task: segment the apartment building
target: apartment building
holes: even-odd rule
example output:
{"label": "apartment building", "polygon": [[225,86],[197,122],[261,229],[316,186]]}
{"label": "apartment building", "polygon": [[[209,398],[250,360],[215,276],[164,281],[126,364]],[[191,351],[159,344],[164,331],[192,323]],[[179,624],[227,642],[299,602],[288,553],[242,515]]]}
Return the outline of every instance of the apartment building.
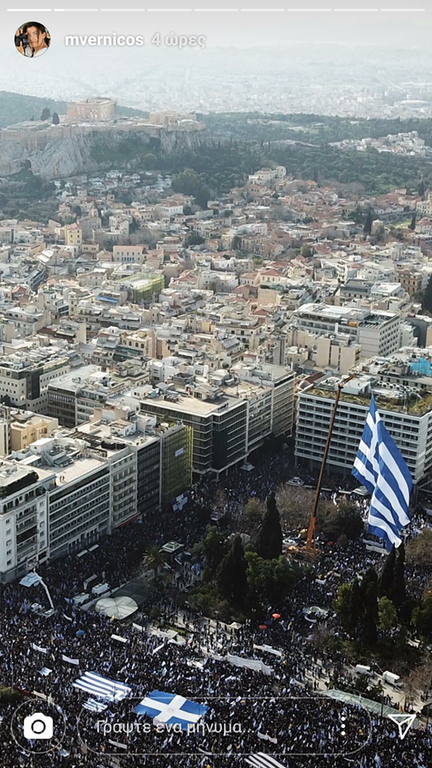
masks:
{"label": "apartment building", "polygon": [[41,348],[28,353],[17,353],[4,357],[0,365],[0,397],[4,398],[9,405],[17,406],[31,410],[36,413],[46,413],[48,406],[48,388],[50,383],[69,371],[71,367],[69,357],[59,355],[49,356],[45,349]]}
{"label": "apartment building", "polygon": [[[233,465],[245,460],[251,452],[259,448],[270,434],[278,435],[291,435],[293,424],[295,374],[282,367],[268,364],[251,365],[239,364],[230,370],[218,370],[209,372],[206,380],[200,378],[194,382],[192,372],[188,378],[187,370],[183,375],[183,391],[177,391],[172,383],[153,390],[147,398],[141,401],[141,412],[153,414],[167,421],[179,421],[193,428],[193,472],[200,474],[212,472],[217,476]],[[173,381],[180,378],[173,376]]]}
{"label": "apartment building", "polygon": [[[292,432],[294,417],[294,398],[295,374],[292,370],[288,370],[283,366],[264,363],[253,364],[237,363],[232,367],[232,373],[239,378],[240,386],[248,382],[256,391],[258,387],[262,388],[264,394],[260,396],[257,390],[256,397],[261,397],[261,405],[258,409],[253,393],[249,399],[248,430],[258,435],[261,445],[265,436],[270,433],[277,437],[283,435],[289,436]],[[257,430],[253,423],[256,419],[257,411],[261,413],[261,419],[267,411],[269,432],[265,433],[263,429]],[[248,447],[248,453],[253,449],[251,443]]]}
{"label": "apartment building", "polygon": [[127,382],[115,380],[110,374],[103,371],[96,365],[87,365],[75,370],[51,383],[48,388],[48,415],[58,419],[60,426],[71,427],[89,421],[92,417],[96,408],[101,407],[109,397],[120,393],[125,389]]}
{"label": "apartment building", "polygon": [[27,466],[21,466],[17,461],[3,460],[0,464],[0,581],[5,582],[25,574],[29,564],[37,559],[41,562],[47,560],[49,547],[48,536],[48,493],[55,480],[55,475],[51,471]]}
{"label": "apartment building", "polygon": [[401,317],[399,313],[381,310],[373,310],[348,306],[339,307],[316,303],[303,305],[293,312],[291,327],[319,335],[328,334],[345,334],[361,345],[361,358],[369,358],[375,356],[386,356],[391,354],[399,348]]}
{"label": "apartment building", "polygon": [[247,455],[247,439],[246,435],[247,415],[247,401],[239,402],[234,398],[225,397],[210,390],[198,392],[196,396],[170,391],[161,396],[154,390],[154,395],[142,401],[140,406],[143,413],[156,415],[160,421],[169,423],[180,422],[193,429],[193,471],[201,475],[211,471],[217,475],[231,466],[245,459]]}
{"label": "apartment building", "polygon": [[[377,377],[363,375],[355,378],[344,387],[337,411],[327,463],[331,470],[349,474],[352,469],[370,405],[371,394],[374,394],[380,414],[390,434],[398,446],[416,483],[432,468],[432,393],[428,391],[412,392],[401,386],[381,382]],[[331,376],[318,385],[312,384],[298,392],[297,423],[295,449],[296,459],[306,461],[311,465],[317,467],[321,465],[339,378]]]}
{"label": "apartment building", "polygon": [[19,451],[24,450],[32,443],[42,438],[50,436],[58,427],[58,420],[42,415],[36,415],[31,412],[23,411],[16,411],[11,416],[9,431],[10,438],[9,442],[10,446],[10,451]]}

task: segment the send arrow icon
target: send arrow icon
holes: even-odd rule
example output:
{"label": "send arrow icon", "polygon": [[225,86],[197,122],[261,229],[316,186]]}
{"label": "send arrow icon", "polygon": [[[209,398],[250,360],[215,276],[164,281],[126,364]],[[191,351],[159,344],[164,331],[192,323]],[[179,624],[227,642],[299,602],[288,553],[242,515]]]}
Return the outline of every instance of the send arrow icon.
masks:
{"label": "send arrow icon", "polygon": [[412,726],[416,718],[416,715],[396,714],[391,714],[387,717],[397,724],[399,732],[399,736],[401,740],[403,740]]}

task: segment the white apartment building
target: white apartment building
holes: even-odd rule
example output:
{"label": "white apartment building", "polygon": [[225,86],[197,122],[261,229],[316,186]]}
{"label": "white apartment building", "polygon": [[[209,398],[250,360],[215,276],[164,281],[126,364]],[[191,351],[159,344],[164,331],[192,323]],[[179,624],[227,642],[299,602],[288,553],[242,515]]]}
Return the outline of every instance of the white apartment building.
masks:
{"label": "white apartment building", "polygon": [[320,335],[331,334],[345,334],[361,345],[361,358],[366,359],[376,356],[389,356],[399,348],[401,317],[399,313],[346,306],[340,307],[316,303],[303,305],[293,312],[291,327]]}
{"label": "white apartment building", "polygon": [[56,356],[49,357],[46,351],[41,348],[28,353],[16,353],[4,358],[0,365],[0,396],[9,398],[10,404],[14,406],[24,407],[37,413],[45,413],[48,405],[48,387],[50,383],[70,370],[70,361],[68,357]]}
{"label": "white apartment building", "polygon": [[[421,401],[418,394],[407,400],[406,388],[381,382],[375,377],[361,376],[346,384],[343,390],[337,412],[327,462],[330,470],[341,470],[345,475],[351,472],[370,406],[370,396],[373,391],[383,421],[400,450],[416,483],[429,471],[432,465],[432,393],[423,392]],[[296,460],[305,460],[315,467],[321,464],[339,379],[332,376],[317,386],[312,384],[298,393],[297,422],[295,450]]]}
{"label": "white apartment building", "polygon": [[14,461],[5,460],[0,462],[0,581],[7,581],[27,572],[28,564],[38,559],[40,563],[48,558],[48,492],[55,480],[55,475],[51,471],[22,465]]}
{"label": "white apartment building", "polygon": [[418,215],[423,216],[432,217],[432,196],[429,192],[428,198],[426,200],[417,202],[416,206],[416,210]]}
{"label": "white apartment building", "polygon": [[113,245],[113,261],[126,264],[129,263],[142,263],[143,261],[144,246],[142,245]]}

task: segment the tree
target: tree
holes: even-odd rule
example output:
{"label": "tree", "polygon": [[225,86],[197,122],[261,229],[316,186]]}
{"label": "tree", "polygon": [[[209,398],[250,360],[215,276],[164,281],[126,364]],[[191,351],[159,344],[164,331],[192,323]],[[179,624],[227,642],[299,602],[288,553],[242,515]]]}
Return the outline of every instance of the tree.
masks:
{"label": "tree", "polygon": [[275,493],[271,491],[266,500],[267,509],[256,539],[256,550],[259,555],[266,559],[272,559],[280,556],[282,552],[282,532],[279,513],[276,502]]}
{"label": "tree", "polygon": [[338,591],[338,595],[335,601],[334,606],[336,613],[341,624],[347,631],[351,633],[353,629],[353,621],[351,601],[353,583],[341,585]]}
{"label": "tree", "polygon": [[164,553],[156,545],[152,545],[146,552],[144,558],[144,567],[148,570],[153,570],[154,574],[154,578],[156,579],[160,568],[165,564],[166,560]]}
{"label": "tree", "polygon": [[304,244],[301,249],[300,254],[302,257],[307,258],[311,258],[314,254],[314,250],[312,246],[308,244]]}
{"label": "tree", "polygon": [[350,598],[350,630],[355,636],[357,633],[358,627],[361,617],[363,608],[361,591],[358,579],[355,579],[352,583]]}
{"label": "tree", "polygon": [[432,274],[429,279],[425,290],[423,295],[422,304],[422,311],[432,312]]}
{"label": "tree", "polygon": [[146,170],[153,170],[156,168],[157,164],[157,156],[153,153],[146,153],[142,158],[142,164]]}
{"label": "tree", "polygon": [[421,179],[418,190],[418,194],[423,200],[424,198],[426,189],[425,188],[425,184],[423,179]]}
{"label": "tree", "polygon": [[419,666],[412,670],[406,681],[405,687],[414,692],[420,693],[429,698],[428,694],[432,686],[432,661],[427,657]]}
{"label": "tree", "polygon": [[205,209],[207,206],[207,202],[210,197],[210,191],[203,179],[198,173],[190,168],[186,168],[185,170],[178,174],[173,175],[172,180],[172,188],[174,192],[181,192],[187,195],[191,195],[196,198],[197,203],[200,207]]}
{"label": "tree", "polygon": [[227,551],[226,535],[219,530],[216,526],[210,526],[207,531],[206,536],[203,541],[203,547],[207,563],[211,570],[215,572]]}
{"label": "tree", "polygon": [[380,597],[385,596],[390,599],[392,599],[394,591],[394,573],[396,558],[396,548],[393,546],[385,561],[384,566],[379,578],[378,590]]}
{"label": "tree", "polygon": [[358,538],[364,530],[364,523],[358,508],[353,504],[349,502],[343,502],[336,507],[332,502],[322,506],[319,512],[317,520],[317,530],[325,535],[328,540],[337,541],[345,536],[348,540],[354,540]]}
{"label": "tree", "polygon": [[60,119],[59,116],[55,111],[52,116],[52,122],[54,125],[58,125],[60,123]]}
{"label": "tree", "polygon": [[426,528],[409,543],[407,549],[407,557],[410,562],[417,566],[430,567],[432,563],[432,529]]}
{"label": "tree", "polygon": [[384,596],[379,600],[378,608],[379,626],[382,631],[387,632],[397,626],[397,613],[393,602],[388,597]]}
{"label": "tree", "polygon": [[245,505],[243,509],[243,516],[245,523],[249,526],[254,530],[256,530],[257,526],[262,522],[265,511],[265,503],[257,498],[250,498]]}
{"label": "tree", "polygon": [[369,209],[365,219],[364,224],[363,230],[365,235],[371,235],[373,220],[373,216],[372,209]]}
{"label": "tree", "polygon": [[190,232],[185,239],[184,243],[185,247],[188,247],[205,243],[205,238],[202,237],[202,236],[195,232]]}
{"label": "tree", "polygon": [[378,580],[377,575],[374,569],[369,569],[366,573],[361,585],[360,590],[362,596],[364,609],[360,631],[361,639],[367,647],[372,647],[376,645],[378,637],[377,629],[378,615]]}
{"label": "tree", "polygon": [[291,486],[286,483],[279,486],[277,490],[277,505],[283,520],[290,529],[296,528],[301,529],[308,525],[314,499],[314,493],[310,490],[296,486]]}
{"label": "tree", "polygon": [[394,603],[398,608],[403,604],[406,599],[405,570],[405,547],[402,542],[397,551],[397,555],[394,569],[393,586],[392,599]]}
{"label": "tree", "polygon": [[220,593],[229,601],[235,605],[240,606],[244,603],[247,593],[247,576],[246,578],[247,566],[244,550],[241,537],[237,535],[234,540],[230,549],[223,559],[219,567],[217,578],[217,585]]}
{"label": "tree", "polygon": [[45,107],[42,111],[40,119],[41,121],[45,121],[49,119],[51,114],[50,109],[47,107]]}
{"label": "tree", "polygon": [[351,636],[356,637],[360,620],[363,612],[363,600],[359,583],[356,578],[352,583],[342,585],[339,589],[337,598],[334,604],[334,607],[341,624]]}
{"label": "tree", "polygon": [[295,579],[294,573],[286,558],[282,556],[276,559],[268,560],[263,559],[255,552],[250,551],[245,554],[247,565],[247,578],[250,597],[255,604],[260,604],[264,605],[273,604],[277,604],[285,598],[291,589]]}
{"label": "tree", "polygon": [[414,231],[416,227],[416,212],[414,212],[409,227],[412,231]]}
{"label": "tree", "polygon": [[241,237],[238,235],[234,235],[232,241],[232,246],[233,250],[237,250],[240,249],[241,245]]}
{"label": "tree", "polygon": [[412,622],[418,633],[423,636],[429,639],[432,637],[432,591],[426,591],[423,596],[420,605],[414,608],[412,615]]}

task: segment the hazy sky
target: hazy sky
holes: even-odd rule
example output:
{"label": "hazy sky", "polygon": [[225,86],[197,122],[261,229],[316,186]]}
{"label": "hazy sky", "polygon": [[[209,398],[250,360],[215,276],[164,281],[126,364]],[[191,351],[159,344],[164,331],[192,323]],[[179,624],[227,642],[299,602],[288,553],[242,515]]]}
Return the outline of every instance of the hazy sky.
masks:
{"label": "hazy sky", "polygon": [[[26,4],[26,0],[0,0],[0,89],[62,98],[62,84],[74,84],[74,97],[81,98],[91,91],[93,73],[94,89],[107,91],[111,82],[116,96],[121,103],[120,78],[145,76],[160,67],[163,87],[169,87],[169,70],[189,70],[202,67],[222,80],[224,76],[222,49],[228,46],[242,49],[260,46],[285,46],[284,63],[291,59],[302,65],[302,76],[308,77],[308,60],[322,61],[323,79],[326,75],[325,65],[328,61],[343,74],[356,74],[367,62],[366,46],[383,49],[383,58],[392,50],[420,48],[417,77],[432,82],[432,0],[366,0],[366,8],[361,0],[303,0],[303,9],[299,0],[246,0],[219,3],[212,0],[120,0],[39,0]],[[51,49],[38,59],[27,59],[17,53],[14,46],[14,33],[19,26],[30,20],[39,21],[49,29],[52,38]],[[69,34],[91,35],[114,34],[144,35],[145,48],[64,47],[64,37]],[[180,51],[175,48],[151,46],[150,41],[156,32],[161,32],[162,39],[172,31],[177,35],[205,35],[207,47]],[[400,56],[399,72],[394,73],[391,58],[389,77],[404,77],[404,57]],[[230,76],[235,74],[237,60],[241,69],[243,61],[240,53],[230,66]],[[261,58],[258,51],[252,57],[252,63],[259,71]],[[374,71],[380,54],[375,50],[370,59]],[[344,47],[343,55],[339,51],[340,45]]]}
{"label": "hazy sky", "polygon": [[43,0],[29,3],[24,0],[2,0],[0,36],[12,46],[14,30],[27,20],[42,21],[50,30],[54,42],[60,42],[67,33],[93,34],[124,33],[142,33],[149,37],[156,31],[207,35],[209,46],[224,45],[241,46],[279,44],[296,41],[329,43],[403,45],[430,45],[432,26],[432,0],[366,0],[366,4],[361,0],[290,0],[235,0],[231,2],[210,0],[146,0],[142,3],[132,0]]}

